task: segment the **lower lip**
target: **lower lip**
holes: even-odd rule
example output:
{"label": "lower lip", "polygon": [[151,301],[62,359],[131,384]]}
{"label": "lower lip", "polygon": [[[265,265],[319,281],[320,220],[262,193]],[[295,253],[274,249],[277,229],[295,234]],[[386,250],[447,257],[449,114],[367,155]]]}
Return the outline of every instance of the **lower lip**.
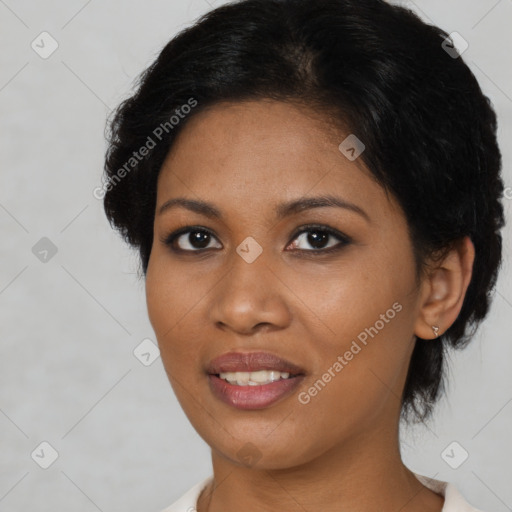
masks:
{"label": "lower lip", "polygon": [[216,375],[208,375],[210,387],[214,395],[224,402],[238,409],[263,409],[273,404],[284,397],[292,393],[303,380],[304,376],[299,376],[286,379],[282,379],[268,384],[253,386],[242,386],[230,384]]}

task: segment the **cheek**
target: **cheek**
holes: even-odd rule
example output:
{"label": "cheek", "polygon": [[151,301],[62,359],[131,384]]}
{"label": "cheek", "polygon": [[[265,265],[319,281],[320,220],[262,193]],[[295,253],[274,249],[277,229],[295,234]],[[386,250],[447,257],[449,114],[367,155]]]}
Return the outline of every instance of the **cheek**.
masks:
{"label": "cheek", "polygon": [[181,269],[180,265],[172,264],[161,248],[153,248],[146,275],[146,300],[149,318],[157,336],[166,336],[159,341],[165,344],[167,336],[172,337],[176,331],[180,329],[180,322],[189,314],[193,314],[192,308],[205,296],[205,291],[199,286],[201,281]]}
{"label": "cheek", "polygon": [[203,302],[207,299],[208,292],[211,287],[206,276],[186,272],[178,265],[170,263],[168,258],[155,251],[151,256],[146,276],[146,301],[149,319],[157,338],[162,360],[167,373],[180,380],[187,379],[194,380],[199,369],[198,363],[198,356],[201,344],[204,343],[205,321]]}
{"label": "cheek", "polygon": [[[373,314],[367,319],[362,315],[356,319],[345,317],[339,319],[339,329],[343,334],[329,340],[324,338],[321,351],[316,353],[318,359],[317,370],[297,393],[296,419],[299,424],[307,424],[311,435],[305,445],[310,443],[314,450],[322,450],[338,439],[348,438],[378,423],[384,424],[392,415],[397,413],[400,406],[400,398],[413,345],[406,341],[410,331],[408,312],[404,309],[397,311],[384,308],[378,311],[386,316],[386,311],[392,311],[386,318],[388,323]],[[323,436],[318,437],[318,432],[324,432]]]}
{"label": "cheek", "polygon": [[178,339],[179,332],[181,327],[180,322],[186,315],[189,300],[181,290],[190,291],[190,287],[184,287],[177,272],[167,267],[158,254],[152,254],[146,276],[146,301],[149,319],[158,341],[162,359],[167,371],[169,362],[176,360],[176,354],[172,354],[180,347],[174,341]]}
{"label": "cheek", "polygon": [[306,265],[288,270],[281,277],[294,294],[288,298],[293,304],[294,315],[298,324],[315,333],[313,352],[318,351],[340,350],[360,335],[364,340],[366,329],[373,328],[377,322],[377,330],[390,333],[404,318],[413,314],[414,294],[410,292],[414,289],[415,276],[413,267],[404,256],[393,261],[364,255],[360,257],[358,252],[358,258],[348,258],[337,265],[332,265],[323,269]]}
{"label": "cheek", "polygon": [[160,335],[167,329],[171,328],[173,319],[169,317],[169,310],[174,312],[173,303],[175,295],[168,292],[172,289],[173,280],[169,274],[163,271],[158,264],[158,259],[153,252],[150,258],[146,275],[145,284],[146,302],[149,320],[154,330],[159,342],[161,342]]}
{"label": "cheek", "polygon": [[346,415],[348,410],[353,418],[374,415],[391,393],[399,396],[413,346],[413,331],[415,319],[415,281],[414,267],[411,260],[405,258],[406,252],[400,258],[381,259],[373,261],[362,258],[348,269],[342,266],[325,276],[301,272],[301,279],[296,281],[294,292],[303,299],[304,306],[298,306],[301,317],[300,323],[310,332],[305,338],[312,343],[306,343],[305,352],[310,354],[312,378],[302,387],[304,407],[310,411],[310,418],[321,418],[321,422],[331,422],[335,429],[341,415]]}

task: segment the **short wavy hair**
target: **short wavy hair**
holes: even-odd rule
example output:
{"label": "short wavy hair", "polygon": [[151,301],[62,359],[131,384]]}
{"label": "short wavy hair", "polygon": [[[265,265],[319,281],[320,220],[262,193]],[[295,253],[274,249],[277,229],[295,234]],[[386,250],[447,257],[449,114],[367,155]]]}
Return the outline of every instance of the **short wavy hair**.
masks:
{"label": "short wavy hair", "polygon": [[496,137],[497,119],[489,99],[483,94],[473,73],[454,49],[449,35],[438,27],[425,23],[410,10],[378,0],[243,0],[215,8],[170,40],[153,63],[138,76],[135,93],[119,105],[108,122],[104,182],[100,193],[109,222],[140,255],[139,277],[145,276],[152,247],[157,179],[161,166],[178,133],[192,117],[214,103],[267,99],[310,105],[329,122],[354,132],[367,146],[361,157],[377,182],[400,203],[407,220],[420,273],[428,257],[450,249],[459,240],[469,235],[476,249],[473,274],[458,318],[437,341],[425,342],[418,338],[412,355],[402,399],[401,416],[422,421],[431,416],[432,409],[444,388],[445,354],[447,347],[464,348],[488,310],[501,261],[503,216],[501,166],[501,156]]}

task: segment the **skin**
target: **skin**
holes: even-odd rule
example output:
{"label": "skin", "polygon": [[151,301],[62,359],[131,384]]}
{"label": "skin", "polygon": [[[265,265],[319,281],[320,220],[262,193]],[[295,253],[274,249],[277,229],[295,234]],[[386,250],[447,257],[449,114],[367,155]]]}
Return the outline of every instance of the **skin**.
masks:
{"label": "skin", "polygon": [[[400,207],[372,178],[360,159],[349,161],[337,148],[347,135],[329,125],[306,107],[282,102],[258,100],[231,104],[218,104],[190,118],[164,161],[158,181],[153,245],[146,277],[146,294],[149,317],[159,343],[163,364],[178,399],[194,428],[211,447],[214,481],[199,497],[197,512],[272,511],[380,511],[384,512],[441,511],[445,499],[423,486],[401,461],[398,430],[401,396],[416,336],[435,344],[432,325],[438,325],[440,335],[456,320],[470,279],[475,249],[466,238],[418,280],[406,220]],[[269,351],[306,369],[306,378],[296,392],[263,410],[237,410],[213,396],[204,368],[211,359],[229,351]],[[298,393],[309,389],[364,330],[373,325],[397,302],[402,308],[307,405],[298,401]],[[365,216],[349,208],[325,207],[306,210],[278,220],[273,207],[285,201],[327,194],[335,195],[365,211]],[[332,228],[352,239],[335,253],[322,255],[321,247],[338,245],[339,239],[330,235],[322,245],[314,246],[303,232],[292,238],[297,229],[309,222]],[[188,253],[178,254],[163,242],[170,233],[185,226],[201,226],[213,232],[206,246],[192,245],[187,233],[173,243]],[[158,212],[167,200],[179,197],[208,201],[221,211],[223,219],[213,219],[179,206]],[[254,262],[248,264],[235,250],[250,235],[264,250]],[[241,461],[236,453],[244,447],[252,453],[252,462]]]}

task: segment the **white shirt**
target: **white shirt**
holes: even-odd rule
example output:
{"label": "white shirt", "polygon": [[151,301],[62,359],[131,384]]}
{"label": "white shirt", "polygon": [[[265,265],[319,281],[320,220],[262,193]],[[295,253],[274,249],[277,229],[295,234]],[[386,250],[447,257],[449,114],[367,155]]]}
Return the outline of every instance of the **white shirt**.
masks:
{"label": "white shirt", "polygon": [[[413,473],[421,483],[436,493],[444,497],[444,505],[441,512],[482,512],[469,504],[460,493],[454,484],[434,479],[414,473]],[[196,512],[197,500],[201,492],[212,479],[214,477],[210,476],[192,487],[179,499],[171,505],[160,512]]]}

